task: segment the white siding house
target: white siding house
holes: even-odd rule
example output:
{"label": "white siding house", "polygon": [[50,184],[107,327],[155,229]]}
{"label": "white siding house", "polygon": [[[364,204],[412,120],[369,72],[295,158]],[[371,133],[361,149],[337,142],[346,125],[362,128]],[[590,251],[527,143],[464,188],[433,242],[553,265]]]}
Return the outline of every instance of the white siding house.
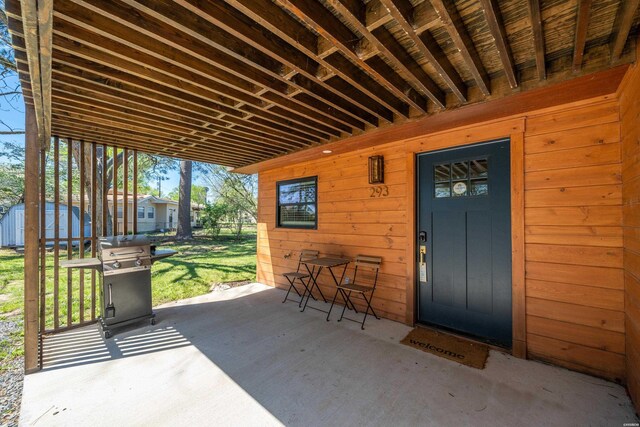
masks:
{"label": "white siding house", "polygon": [[[178,215],[178,202],[173,200],[148,195],[138,197],[138,211],[134,213],[133,208],[133,197],[128,197],[128,210],[127,227],[129,231],[133,230],[134,215],[137,215],[138,225],[138,233],[158,231],[169,231],[173,230],[177,227]],[[118,195],[118,206],[117,211],[118,217],[118,226],[119,232],[123,232],[124,226],[124,199],[122,195]],[[192,204],[191,215],[191,223],[193,227],[197,227],[200,223],[200,214],[203,206],[196,204]],[[109,208],[113,213],[113,205],[111,195],[109,201]]]}

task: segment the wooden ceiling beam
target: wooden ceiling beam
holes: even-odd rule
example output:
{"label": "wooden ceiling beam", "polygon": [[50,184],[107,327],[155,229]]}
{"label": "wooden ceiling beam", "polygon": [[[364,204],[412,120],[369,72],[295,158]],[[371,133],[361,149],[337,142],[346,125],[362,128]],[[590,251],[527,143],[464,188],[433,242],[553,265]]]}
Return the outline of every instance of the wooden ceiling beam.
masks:
{"label": "wooden ceiling beam", "polygon": [[122,148],[136,149],[140,152],[168,157],[220,164],[226,166],[234,167],[235,164],[242,164],[246,165],[251,164],[244,159],[231,158],[215,153],[208,152],[205,150],[189,150],[185,148],[165,147],[158,147],[147,142],[132,138],[120,135],[115,136],[107,133],[103,133],[96,129],[79,129],[65,125],[59,125],[53,124],[52,134],[64,138],[70,138]]}
{"label": "wooden ceiling beam", "polygon": [[[246,120],[246,113],[233,107],[221,104],[211,100],[206,100],[179,90],[147,80],[102,64],[97,63],[56,50],[54,54],[56,61],[54,67],[57,71],[112,87],[148,98],[163,102],[169,105],[173,104],[187,110],[199,111],[203,114],[223,114]],[[320,132],[319,136],[331,135],[338,136],[343,132],[337,125],[333,126],[315,121],[311,118],[304,116],[304,111],[299,114],[287,113],[287,119],[291,122]],[[271,113],[264,110],[256,109],[253,114],[266,115]]]}
{"label": "wooden ceiling beam", "polygon": [[25,45],[25,51],[28,52],[26,65],[28,71],[25,76],[31,83],[38,143],[42,149],[47,149],[49,145],[51,126],[50,122],[51,94],[50,78],[51,72],[51,42],[52,20],[51,11],[53,7],[53,0],[14,0],[8,2],[7,9],[18,11],[21,20],[19,26],[15,20],[8,21],[8,29],[11,34],[19,34],[24,37]]}
{"label": "wooden ceiling beam", "polygon": [[210,150],[218,155],[240,161],[247,159],[255,161],[267,157],[272,157],[285,154],[285,149],[275,153],[248,149],[245,144],[239,145],[237,141],[221,135],[213,135],[206,141],[195,142],[179,138],[168,138],[154,133],[150,133],[146,130],[119,124],[117,126],[98,120],[89,121],[63,112],[54,112],[54,126],[87,131],[94,131],[103,135],[111,135],[141,141],[159,148],[166,147],[180,148],[182,150],[196,150],[206,152]]}
{"label": "wooden ceiling beam", "polygon": [[[395,85],[396,81],[384,70],[378,70],[372,67],[359,56],[358,49],[359,38],[344,24],[327,9],[316,4],[305,0],[292,1],[286,0],[276,0],[277,4],[300,19],[308,26],[335,45],[341,54],[345,55],[344,60],[348,62],[347,58],[364,70],[379,84],[395,95],[392,103],[386,102],[386,105],[397,113],[409,118],[409,110],[401,105],[397,105],[397,101],[411,105],[421,111],[427,112],[427,101],[408,84],[399,87]],[[339,53],[334,53],[325,59],[332,65],[337,63],[346,66],[345,62],[338,58]]]}
{"label": "wooden ceiling beam", "polygon": [[[193,138],[209,138],[213,131],[225,131],[229,133],[236,134],[255,140],[255,135],[245,131],[238,127],[229,128],[222,126],[209,125],[205,128],[206,124],[200,127],[189,127],[179,122],[172,122],[164,121],[152,115],[148,115],[139,111],[132,111],[128,109],[120,108],[96,101],[92,103],[88,100],[84,102],[73,99],[64,98],[65,94],[60,95],[54,91],[53,98],[53,107],[54,111],[66,111],[85,114],[86,115],[106,119],[115,117],[127,123],[143,124],[152,129],[174,132],[182,137]],[[258,134],[258,137],[271,141],[278,141],[268,135]],[[268,147],[261,146],[260,151]]]}
{"label": "wooden ceiling beam", "polygon": [[[89,40],[96,44],[90,45],[96,49],[101,49],[107,51],[111,54],[117,54],[124,58],[126,53],[126,58],[139,64],[138,69],[143,69],[147,75],[149,70],[158,69],[162,70],[169,76],[181,77],[185,80],[190,80],[200,84],[202,88],[213,89],[217,89],[219,92],[231,97],[240,102],[247,102],[254,105],[259,109],[264,107],[267,103],[252,95],[249,95],[243,92],[230,89],[225,93],[223,88],[218,87],[215,82],[203,78],[187,70],[181,68],[169,66],[164,62],[157,59],[128,46],[118,44],[114,45],[115,42],[106,39],[102,40],[100,35],[86,31],[72,24],[66,24],[62,19],[58,19],[57,24],[57,32],[64,32],[65,37],[73,37],[80,42],[85,43]],[[290,127],[291,123],[288,116],[281,121],[283,125]],[[123,62],[119,57],[109,63],[116,65]],[[115,51],[110,51],[106,48],[101,47],[103,43],[113,48],[117,47]],[[272,113],[262,113],[258,110],[252,114],[264,115],[271,117]],[[316,134],[321,138],[325,139],[329,138],[329,134]],[[98,56],[98,51],[93,51],[92,56]],[[182,80],[177,84],[178,88],[182,86]],[[66,33],[72,33],[72,36]],[[225,104],[230,105],[226,101]]]}
{"label": "wooden ceiling beam", "polygon": [[579,0],[578,5],[576,22],[574,43],[573,60],[573,71],[578,72],[581,70],[584,54],[587,33],[591,9],[592,0]]}
{"label": "wooden ceiling beam", "polygon": [[533,37],[535,56],[536,65],[538,77],[539,80],[546,80],[545,45],[540,8],[540,0],[528,0],[528,10],[533,33]]}
{"label": "wooden ceiling beam", "polygon": [[132,116],[139,120],[141,117],[156,121],[167,126],[181,127],[187,130],[204,133],[209,132],[213,129],[228,129],[232,126],[233,131],[248,137],[258,136],[285,143],[289,145],[293,140],[309,145],[313,145],[313,141],[308,141],[286,133],[265,128],[258,125],[251,127],[247,126],[241,122],[234,122],[211,117],[207,119],[197,119],[192,115],[188,116],[172,110],[162,109],[144,104],[133,102],[129,99],[124,99],[89,90],[82,90],[76,87],[63,84],[59,84],[53,90],[54,98],[57,102],[68,103],[76,103],[86,109],[97,108],[107,111],[111,114],[117,114],[120,110],[123,114]]}
{"label": "wooden ceiling beam", "polygon": [[486,96],[490,95],[490,81],[483,64],[472,40],[466,31],[465,26],[458,12],[454,2],[447,0],[429,0],[438,15],[451,39],[463,58],[466,66],[470,72],[481,92]]}
{"label": "wooden ceiling beam", "polygon": [[[74,24],[135,49],[144,49],[145,53],[164,59],[170,55],[176,58],[172,63],[182,67],[192,65],[193,71],[202,74],[207,73],[207,77],[216,79],[224,85],[241,90],[249,94],[259,93],[258,86],[267,87],[275,81],[273,92],[280,94],[288,92],[288,82],[273,79],[281,77],[275,71],[272,76],[267,76],[264,71],[248,67],[235,57],[230,57],[227,52],[216,51],[202,41],[180,32],[168,29],[166,23],[157,21],[155,17],[146,17],[144,23],[146,30],[132,31],[126,24],[135,26],[140,12],[134,11],[133,14],[125,4],[122,11],[110,2],[101,2],[90,0],[91,4],[81,0],[76,0],[94,13],[85,13],[81,15],[81,20],[69,15],[68,5],[57,8],[56,12]],[[313,109],[316,115],[322,115],[329,120],[337,120],[330,106],[316,105],[308,106],[285,96],[278,99],[297,105],[292,112],[305,109]],[[352,133],[351,125],[338,125],[339,132]],[[151,30],[164,34],[165,37],[153,36]],[[172,50],[158,43],[159,39],[174,49]],[[237,76],[251,79],[251,83],[245,81]],[[358,127],[363,128],[362,122],[357,121]],[[346,119],[341,115],[336,115],[340,119]],[[209,65],[199,63],[198,59]]]}
{"label": "wooden ceiling beam", "polygon": [[433,81],[416,61],[408,53],[404,48],[384,26],[380,26],[372,31],[367,28],[364,16],[364,8],[351,1],[343,0],[332,0],[328,3],[335,9],[342,18],[358,31],[375,50],[389,61],[402,78],[406,82],[426,96],[440,108],[445,107],[445,97],[443,92]]}
{"label": "wooden ceiling beam", "polygon": [[[181,114],[188,114],[188,110],[183,110],[178,107],[174,108],[167,108],[162,104],[160,104],[155,101],[142,98],[135,96],[122,96],[106,88],[95,85],[90,85],[87,89],[85,82],[76,80],[64,75],[59,75],[54,72],[54,79],[56,86],[69,93],[78,93],[83,96],[90,97],[94,97],[100,100],[105,99],[117,106],[123,106],[137,108],[145,108],[142,106],[150,106],[157,110],[163,109],[171,112],[177,111]],[[218,126],[225,127],[235,125],[247,126],[247,123],[229,117],[219,120],[213,117],[207,117],[203,115],[201,118],[207,123],[214,123]],[[291,148],[313,145],[313,142],[295,139],[290,136],[285,144]],[[264,126],[254,126],[257,128],[264,131]],[[196,117],[200,114],[192,113],[192,117]]]}
{"label": "wooden ceiling beam", "polygon": [[427,30],[422,35],[418,35],[411,22],[413,11],[413,6],[409,0],[381,0],[396,21],[413,42],[419,50],[436,70],[459,100],[464,103],[467,99],[467,88],[462,79],[436,41]]}
{"label": "wooden ceiling beam", "polygon": [[480,0],[483,8],[485,18],[499,54],[503,69],[512,90],[517,87],[518,83],[516,75],[515,63],[513,57],[502,16],[497,0]]}
{"label": "wooden ceiling beam", "polygon": [[428,0],[426,0],[421,3],[417,4],[413,10],[413,14],[411,22],[416,32],[420,34],[425,31],[432,29],[440,23],[440,18],[433,6]]}
{"label": "wooden ceiling beam", "polygon": [[611,58],[612,62],[617,61],[621,56],[632,26],[635,13],[640,3],[640,0],[623,0],[620,3],[616,17],[613,30],[611,42]]}
{"label": "wooden ceiling beam", "polygon": [[[388,99],[392,99],[394,104],[399,103],[391,94],[385,95],[386,90],[362,71],[355,74],[350,74],[350,70],[346,70],[335,67],[324,60],[324,58],[338,49],[324,38],[319,38],[278,6],[271,2],[259,2],[252,0],[227,0],[228,3],[265,28],[299,50],[304,55],[317,61],[320,65],[315,76],[311,78],[305,75],[306,82],[299,79],[289,78],[293,83],[303,87],[319,80],[326,85],[328,90],[345,95],[361,108],[389,123],[393,122],[393,114],[386,105]],[[346,91],[342,90],[345,85],[340,83],[335,86],[322,77],[322,70],[328,70],[354,87]],[[334,51],[326,54],[321,54],[318,44],[324,41],[334,47]],[[294,74],[303,70],[294,70]],[[300,37],[301,33],[307,35]]]}
{"label": "wooden ceiling beam", "polygon": [[[244,145],[230,146],[225,137],[217,135],[212,138],[220,140],[219,142],[209,143],[202,141],[197,143],[184,141],[177,138],[169,138],[153,134],[148,134],[129,126],[114,125],[106,123],[89,121],[74,115],[66,115],[55,114],[56,118],[55,122],[57,127],[75,128],[79,130],[94,130],[104,135],[111,135],[123,137],[148,143],[155,146],[160,147],[166,146],[178,149],[195,149],[204,152],[212,150],[225,157],[239,161],[244,159],[255,160],[265,156],[261,153],[254,151]],[[272,154],[265,157],[274,156]]]}
{"label": "wooden ceiling beam", "polygon": [[367,3],[366,7],[365,20],[365,24],[368,30],[372,31],[377,28],[390,22],[394,19],[393,18],[388,9],[381,0],[372,0]]}
{"label": "wooden ceiling beam", "polygon": [[[193,142],[200,142],[211,138],[213,132],[221,132],[231,134],[240,141],[249,141],[261,143],[260,151],[283,152],[283,147],[275,148],[271,146],[272,143],[285,142],[274,138],[268,135],[245,134],[236,130],[236,128],[229,128],[222,126],[209,125],[201,130],[177,127],[165,122],[160,122],[143,118],[139,114],[123,113],[115,109],[107,110],[103,110],[91,105],[85,105],[67,101],[54,97],[53,107],[53,111],[57,113],[64,112],[75,114],[80,114],[84,117],[90,117],[97,120],[114,122],[115,117],[117,121],[126,125],[143,127],[158,133]],[[251,152],[256,152],[254,147]]]}
{"label": "wooden ceiling beam", "polygon": [[[237,40],[273,60],[277,67],[264,67],[241,56],[238,58],[251,66],[256,67],[288,85],[292,84],[283,75],[283,63],[287,66],[304,72],[307,78],[314,79],[319,65],[313,59],[302,55],[293,47],[271,34],[248,22],[247,18],[234,9],[220,2],[198,2],[194,7],[191,1],[141,0],[123,0],[123,2],[156,19],[166,25],[173,27],[195,39],[208,43],[213,43],[215,47],[227,48],[225,42],[230,37]],[[349,121],[343,117],[345,114],[352,117],[351,125],[363,130],[365,122],[377,122],[369,114],[361,110],[354,114],[357,108],[351,99],[344,98],[338,93],[331,93],[327,99],[312,92],[308,93],[316,100],[310,103],[300,103],[303,108],[311,108],[334,119]],[[221,40],[212,38],[218,32],[228,35]],[[346,108],[342,108],[345,103],[350,105]],[[275,91],[280,96],[283,92]],[[315,83],[322,84],[319,79]],[[212,25],[216,31],[211,31]],[[298,90],[305,90],[301,86]],[[299,101],[292,98],[293,102]]]}
{"label": "wooden ceiling beam", "polygon": [[[93,126],[97,127],[106,132],[123,132],[132,137],[146,137],[153,138],[154,144],[159,145],[174,144],[183,144],[205,150],[211,149],[231,157],[252,159],[256,160],[265,155],[272,156],[284,154],[286,150],[263,151],[259,152],[251,145],[251,141],[247,142],[229,138],[228,135],[220,134],[212,135],[206,140],[194,140],[191,138],[185,138],[173,135],[167,135],[157,131],[137,125],[132,125],[119,121],[115,123],[111,121],[76,113],[65,112],[59,110],[54,112],[55,121],[57,125],[80,126],[88,127]],[[233,146],[228,145],[232,141]]]}
{"label": "wooden ceiling beam", "polygon": [[157,117],[164,121],[171,120],[194,126],[203,127],[210,123],[225,127],[233,126],[237,129],[250,129],[260,131],[266,134],[279,136],[290,142],[298,142],[309,145],[319,140],[315,139],[295,128],[293,124],[287,126],[269,122],[259,117],[253,117],[251,124],[235,117],[229,117],[215,118],[211,116],[202,115],[197,112],[182,109],[178,107],[168,108],[163,104],[133,95],[122,96],[120,92],[114,91],[108,87],[92,83],[87,84],[83,81],[67,76],[54,74],[55,85],[54,91],[58,96],[84,103],[90,103],[94,100],[116,108],[126,109],[132,112],[143,112]]}

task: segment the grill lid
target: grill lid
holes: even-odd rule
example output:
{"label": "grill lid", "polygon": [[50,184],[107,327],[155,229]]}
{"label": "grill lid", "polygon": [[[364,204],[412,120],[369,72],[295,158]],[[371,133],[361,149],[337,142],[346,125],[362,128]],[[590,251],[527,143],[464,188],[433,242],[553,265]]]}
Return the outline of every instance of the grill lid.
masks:
{"label": "grill lid", "polygon": [[101,237],[99,240],[100,248],[103,251],[108,248],[120,248],[136,246],[150,246],[150,240],[146,236],[140,235],[122,235],[118,236]]}

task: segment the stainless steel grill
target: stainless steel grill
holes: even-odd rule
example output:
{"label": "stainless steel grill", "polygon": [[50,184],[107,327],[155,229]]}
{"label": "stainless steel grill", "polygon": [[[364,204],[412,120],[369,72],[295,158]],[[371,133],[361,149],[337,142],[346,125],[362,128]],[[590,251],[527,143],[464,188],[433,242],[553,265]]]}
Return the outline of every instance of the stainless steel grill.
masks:
{"label": "stainless steel grill", "polygon": [[135,235],[123,236],[104,237],[99,239],[98,248],[98,257],[72,260],[60,264],[62,266],[72,268],[91,268],[100,271],[101,314],[99,320],[105,338],[110,338],[113,334],[112,329],[144,320],[150,320],[151,324],[155,324],[155,314],[152,309],[151,284],[151,266],[153,262],[177,253],[170,250],[156,251],[146,236]]}
{"label": "stainless steel grill", "polygon": [[151,266],[151,254],[150,241],[144,236],[118,236],[116,237],[100,238],[99,245],[98,257],[102,262],[102,268],[103,276],[110,276],[123,274],[140,271],[150,270]]}

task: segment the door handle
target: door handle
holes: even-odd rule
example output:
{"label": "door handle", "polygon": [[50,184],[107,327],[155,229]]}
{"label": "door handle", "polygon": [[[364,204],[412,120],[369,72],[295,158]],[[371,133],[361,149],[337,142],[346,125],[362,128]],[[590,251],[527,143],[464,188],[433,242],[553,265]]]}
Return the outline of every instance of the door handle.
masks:
{"label": "door handle", "polygon": [[427,246],[420,246],[420,262],[421,264],[425,263],[426,247]]}

